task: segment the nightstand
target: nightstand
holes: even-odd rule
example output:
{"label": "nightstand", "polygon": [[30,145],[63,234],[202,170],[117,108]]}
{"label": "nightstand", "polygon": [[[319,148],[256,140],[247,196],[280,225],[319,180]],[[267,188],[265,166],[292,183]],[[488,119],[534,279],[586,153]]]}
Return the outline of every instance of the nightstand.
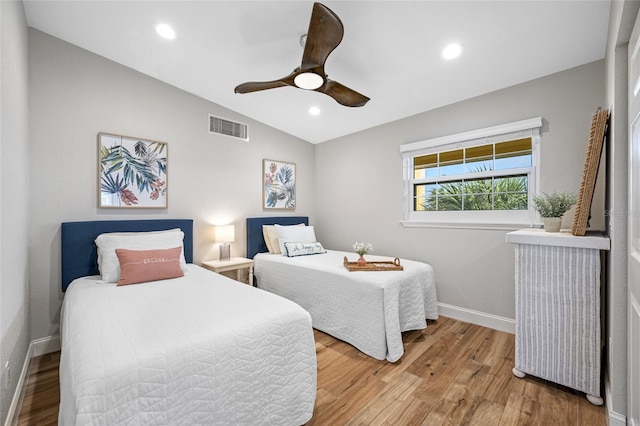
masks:
{"label": "nightstand", "polygon": [[236,279],[240,282],[240,270],[248,267],[248,284],[253,286],[253,261],[254,260],[240,257],[233,257],[226,261],[216,260],[205,261],[201,264],[206,268],[218,273],[229,271],[236,271]]}

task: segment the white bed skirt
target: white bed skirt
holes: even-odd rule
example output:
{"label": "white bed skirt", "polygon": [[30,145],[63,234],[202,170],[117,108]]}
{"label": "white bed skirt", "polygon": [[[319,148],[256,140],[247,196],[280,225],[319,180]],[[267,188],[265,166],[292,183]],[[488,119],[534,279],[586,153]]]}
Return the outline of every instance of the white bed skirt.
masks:
{"label": "white bed skirt", "polygon": [[[338,251],[328,251],[324,254],[288,258],[281,255],[262,253],[254,256],[254,273],[259,287],[296,302],[311,314],[314,328],[350,343],[364,353],[378,359],[396,362],[403,354],[402,331],[422,329],[427,326],[426,319],[438,319],[438,313],[434,272],[431,266],[424,263],[401,259],[402,271],[350,272],[343,265],[344,255],[355,261],[357,254]],[[391,260],[387,257],[367,255],[367,260]]]}

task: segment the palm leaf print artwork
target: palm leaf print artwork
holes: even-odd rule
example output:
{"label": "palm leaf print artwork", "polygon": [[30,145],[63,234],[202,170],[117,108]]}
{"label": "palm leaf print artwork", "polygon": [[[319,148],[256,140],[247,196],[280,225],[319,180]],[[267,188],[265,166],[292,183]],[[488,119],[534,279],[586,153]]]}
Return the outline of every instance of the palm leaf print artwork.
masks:
{"label": "palm leaf print artwork", "polygon": [[295,164],[291,163],[287,163],[270,160],[263,160],[264,191],[263,196],[263,209],[285,209],[294,210],[296,202],[295,183]]}
{"label": "palm leaf print artwork", "polygon": [[167,143],[139,139],[124,136],[100,133],[98,138],[99,142],[99,167],[100,179],[99,186],[100,192],[99,207],[160,208],[167,208]]}

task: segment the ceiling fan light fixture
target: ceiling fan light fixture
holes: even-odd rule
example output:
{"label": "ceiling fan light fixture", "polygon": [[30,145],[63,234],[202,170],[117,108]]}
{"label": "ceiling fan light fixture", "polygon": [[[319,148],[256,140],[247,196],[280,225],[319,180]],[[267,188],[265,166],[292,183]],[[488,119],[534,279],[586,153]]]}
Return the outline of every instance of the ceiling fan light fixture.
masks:
{"label": "ceiling fan light fixture", "polygon": [[324,84],[324,78],[316,73],[310,72],[304,72],[299,74],[294,78],[294,82],[296,86],[302,89],[310,90],[314,90],[320,87]]}
{"label": "ceiling fan light fixture", "polygon": [[330,80],[325,73],[324,68],[327,58],[340,43],[344,34],[344,27],[339,17],[332,11],[321,3],[315,2],[313,8],[307,34],[301,37],[300,42],[304,47],[301,64],[288,75],[280,79],[271,81],[246,82],[235,87],[234,93],[248,93],[282,87],[290,87],[307,90],[312,90],[327,95],[343,106],[352,107],[362,107],[371,99],[345,86],[334,80]]}

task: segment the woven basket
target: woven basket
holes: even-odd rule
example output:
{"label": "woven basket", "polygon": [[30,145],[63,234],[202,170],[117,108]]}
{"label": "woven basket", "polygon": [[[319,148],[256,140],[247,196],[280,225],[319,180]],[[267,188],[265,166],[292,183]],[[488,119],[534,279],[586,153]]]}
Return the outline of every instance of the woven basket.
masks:
{"label": "woven basket", "polygon": [[345,255],[343,263],[346,268],[350,271],[402,271],[403,268],[400,264],[399,258],[396,258],[392,261],[382,261],[366,262],[364,266],[358,265],[357,261],[353,262],[349,262]]}

